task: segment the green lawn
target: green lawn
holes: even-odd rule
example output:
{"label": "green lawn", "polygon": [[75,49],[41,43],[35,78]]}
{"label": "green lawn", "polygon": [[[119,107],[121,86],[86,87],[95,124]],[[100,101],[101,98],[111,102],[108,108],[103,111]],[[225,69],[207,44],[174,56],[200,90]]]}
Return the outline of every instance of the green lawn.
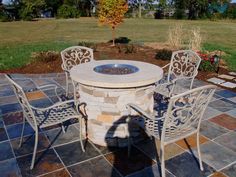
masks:
{"label": "green lawn", "polygon": [[[75,45],[80,41],[99,42],[106,42],[111,39],[111,33],[109,28],[98,25],[97,19],[93,18],[81,18],[77,19],[70,19],[66,20],[58,19],[43,20],[31,22],[25,22],[21,21],[17,22],[0,22],[0,69],[4,69],[18,67],[28,63],[30,58],[31,52],[36,51],[55,50],[59,51],[68,46]],[[204,42],[204,47],[208,50],[212,50],[219,49],[223,50],[228,54],[225,58],[232,70],[236,70],[236,21],[206,21],[166,20],[144,19],[126,19],[124,23],[117,29],[117,37],[128,37],[133,42],[156,42],[160,43],[168,41],[167,40],[168,29],[178,23],[182,24],[187,34],[193,27],[200,27]]]}

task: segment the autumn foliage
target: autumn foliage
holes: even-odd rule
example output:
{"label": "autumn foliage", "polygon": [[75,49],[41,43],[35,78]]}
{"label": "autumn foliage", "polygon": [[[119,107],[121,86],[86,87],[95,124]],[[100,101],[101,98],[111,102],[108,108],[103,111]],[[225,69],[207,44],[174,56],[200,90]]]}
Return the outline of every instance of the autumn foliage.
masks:
{"label": "autumn foliage", "polygon": [[99,18],[99,22],[103,24],[108,25],[111,27],[112,31],[113,41],[113,45],[115,45],[115,30],[117,26],[118,25],[123,22],[124,16],[128,9],[128,5],[126,0],[99,0],[99,12],[98,14]]}

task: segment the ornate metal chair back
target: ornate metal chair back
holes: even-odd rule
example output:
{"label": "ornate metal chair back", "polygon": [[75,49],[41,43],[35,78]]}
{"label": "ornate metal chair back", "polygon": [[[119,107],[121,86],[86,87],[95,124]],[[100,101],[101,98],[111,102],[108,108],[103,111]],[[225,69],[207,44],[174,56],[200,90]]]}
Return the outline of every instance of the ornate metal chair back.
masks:
{"label": "ornate metal chair back", "polygon": [[34,116],[33,111],[31,108],[26,95],[21,86],[14,81],[11,77],[10,77],[11,76],[6,74],[5,76],[12,85],[13,88],[16,96],[23,110],[23,113],[29,124],[35,129],[37,128],[37,125],[36,120]]}
{"label": "ornate metal chair back", "polygon": [[210,86],[208,85],[209,86],[205,86],[190,90],[184,93],[171,97],[165,118],[161,135],[161,140],[165,142],[178,139],[182,139],[182,138],[192,134],[198,132],[200,127],[200,123],[204,112],[215,91],[216,87],[211,85]]}
{"label": "ornate metal chair back", "polygon": [[197,75],[199,64],[200,66],[201,59],[194,51],[190,50],[178,50],[180,51],[173,52],[171,59],[168,75],[168,81],[170,81],[172,79],[182,77],[195,77],[193,76]]}
{"label": "ornate metal chair back", "polygon": [[81,46],[75,46],[67,48],[61,52],[61,59],[62,57],[63,64],[62,64],[65,70],[69,71],[73,66],[83,63],[89,62],[94,60],[93,51],[93,49],[87,47]]}

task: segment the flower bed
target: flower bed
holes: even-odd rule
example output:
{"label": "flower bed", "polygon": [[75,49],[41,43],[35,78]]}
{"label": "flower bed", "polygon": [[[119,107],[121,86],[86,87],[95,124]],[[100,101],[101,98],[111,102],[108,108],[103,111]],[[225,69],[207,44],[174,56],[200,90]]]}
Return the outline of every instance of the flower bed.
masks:
{"label": "flower bed", "polygon": [[218,73],[219,71],[219,66],[221,58],[221,51],[217,51],[209,53],[207,52],[197,51],[197,53],[201,58],[202,59],[201,63],[199,67],[200,70],[205,71],[214,71]]}

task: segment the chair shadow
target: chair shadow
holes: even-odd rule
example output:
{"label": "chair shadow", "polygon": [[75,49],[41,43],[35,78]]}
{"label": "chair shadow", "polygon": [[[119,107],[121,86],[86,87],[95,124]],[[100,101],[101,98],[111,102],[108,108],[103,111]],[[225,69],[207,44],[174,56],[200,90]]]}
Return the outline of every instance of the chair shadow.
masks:
{"label": "chair shadow", "polygon": [[[123,176],[129,175],[136,172],[141,171],[145,168],[152,166],[153,162],[153,160],[140,150],[131,144],[131,148],[129,156],[128,147],[128,137],[121,137],[115,136],[115,132],[120,125],[124,125],[125,127],[127,116],[122,116],[119,120],[115,121],[111,127],[108,130],[106,134],[105,139],[107,146],[108,151],[111,152],[113,156],[112,165],[111,177],[115,177],[120,176],[117,174],[121,174]],[[127,126],[129,135],[132,136],[133,132],[132,126]],[[149,173],[149,175],[154,176],[154,174]],[[143,157],[147,157],[143,159],[142,160]],[[116,143],[113,142],[116,141]]]}

